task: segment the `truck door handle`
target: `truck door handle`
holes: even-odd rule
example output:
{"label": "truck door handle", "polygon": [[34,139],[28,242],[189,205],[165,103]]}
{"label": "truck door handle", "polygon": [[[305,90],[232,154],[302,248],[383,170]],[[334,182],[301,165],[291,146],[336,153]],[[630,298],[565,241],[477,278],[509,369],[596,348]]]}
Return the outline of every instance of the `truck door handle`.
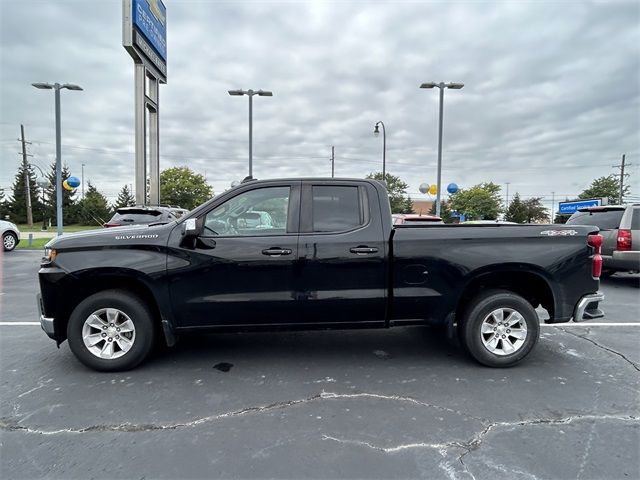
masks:
{"label": "truck door handle", "polygon": [[350,248],[350,252],[353,253],[360,255],[364,255],[369,254],[376,253],[378,252],[378,248],[373,247],[359,246],[358,247],[354,247]]}
{"label": "truck door handle", "polygon": [[262,250],[262,254],[264,255],[271,256],[278,256],[289,255],[293,252],[292,251],[291,249],[285,249],[277,247],[273,247],[271,248]]}

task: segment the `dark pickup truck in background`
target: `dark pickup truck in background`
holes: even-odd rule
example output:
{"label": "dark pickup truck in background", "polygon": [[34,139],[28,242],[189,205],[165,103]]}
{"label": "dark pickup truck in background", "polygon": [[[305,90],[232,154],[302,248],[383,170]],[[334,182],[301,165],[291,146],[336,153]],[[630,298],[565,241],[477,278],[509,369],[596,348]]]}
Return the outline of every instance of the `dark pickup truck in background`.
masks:
{"label": "dark pickup truck in background", "polygon": [[480,363],[497,367],[515,365],[529,353],[539,338],[538,305],[548,310],[549,322],[581,321],[601,317],[599,283],[602,260],[599,251],[602,239],[597,228],[571,225],[473,225],[393,226],[386,188],[376,181],[357,179],[288,179],[246,182],[218,196],[176,221],[164,225],[114,228],[62,236],[48,242],[39,276],[42,329],[59,344],[68,338],[71,349],[81,362],[95,369],[110,371],[132,368],[147,358],[156,337],[173,346],[178,335],[207,331],[242,331],[254,329],[375,328],[428,324],[455,329],[464,348]]}

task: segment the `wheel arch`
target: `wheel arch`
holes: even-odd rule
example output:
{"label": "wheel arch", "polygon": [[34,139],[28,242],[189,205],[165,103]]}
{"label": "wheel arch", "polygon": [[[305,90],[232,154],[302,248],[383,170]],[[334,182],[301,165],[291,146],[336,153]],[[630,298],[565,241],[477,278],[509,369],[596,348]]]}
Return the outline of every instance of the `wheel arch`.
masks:
{"label": "wheel arch", "polygon": [[519,264],[503,264],[486,267],[470,274],[460,292],[455,305],[457,319],[463,313],[470,300],[484,291],[492,289],[501,289],[510,291],[524,297],[535,309],[540,305],[547,310],[551,319],[553,319],[556,311],[558,294],[554,291],[552,284],[545,271],[533,265]]}
{"label": "wheel arch", "polygon": [[[101,291],[110,290],[123,290],[140,298],[150,309],[154,319],[154,323],[163,334],[167,345],[173,345],[175,341],[169,315],[169,307],[161,301],[162,293],[152,279],[140,272],[130,269],[116,269],[106,268],[88,270],[84,272],[73,274],[61,287],[64,291],[65,302],[59,304],[56,313],[55,328],[58,344],[66,339],[66,333],[69,317],[78,304],[88,297]],[[164,299],[168,299],[168,295],[164,295]]]}

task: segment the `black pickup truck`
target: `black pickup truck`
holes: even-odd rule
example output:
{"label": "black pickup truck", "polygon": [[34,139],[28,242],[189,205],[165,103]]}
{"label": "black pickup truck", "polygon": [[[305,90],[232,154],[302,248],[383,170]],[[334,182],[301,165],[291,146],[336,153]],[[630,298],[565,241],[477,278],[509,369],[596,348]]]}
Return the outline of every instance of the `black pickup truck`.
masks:
{"label": "black pickup truck", "polygon": [[496,367],[511,366],[526,357],[539,338],[539,318],[535,309],[541,305],[549,314],[548,322],[580,321],[601,317],[599,288],[601,238],[596,227],[551,225],[393,225],[386,188],[376,181],[359,179],[286,179],[243,182],[169,224],[123,227],[65,235],[48,242],[39,275],[41,293],[38,300],[43,330],[59,344],[68,338],[71,350],[85,365],[104,372],[133,368],[145,359],[158,339],[172,347],[179,335],[208,331],[242,331],[256,329],[322,329],[373,328],[427,324],[440,326],[457,333],[461,344],[479,363]]}

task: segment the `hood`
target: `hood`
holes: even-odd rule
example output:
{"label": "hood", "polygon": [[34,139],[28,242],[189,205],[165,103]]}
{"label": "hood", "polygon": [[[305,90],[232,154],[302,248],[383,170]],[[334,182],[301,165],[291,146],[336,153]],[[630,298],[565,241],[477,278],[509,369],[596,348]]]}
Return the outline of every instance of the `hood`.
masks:
{"label": "hood", "polygon": [[91,230],[67,234],[54,238],[45,245],[45,248],[51,248],[59,250],[70,249],[77,249],[103,247],[123,247],[129,245],[151,245],[166,244],[168,235],[176,225],[176,221],[170,223],[156,226],[140,225],[136,225],[128,227],[116,227]]}

